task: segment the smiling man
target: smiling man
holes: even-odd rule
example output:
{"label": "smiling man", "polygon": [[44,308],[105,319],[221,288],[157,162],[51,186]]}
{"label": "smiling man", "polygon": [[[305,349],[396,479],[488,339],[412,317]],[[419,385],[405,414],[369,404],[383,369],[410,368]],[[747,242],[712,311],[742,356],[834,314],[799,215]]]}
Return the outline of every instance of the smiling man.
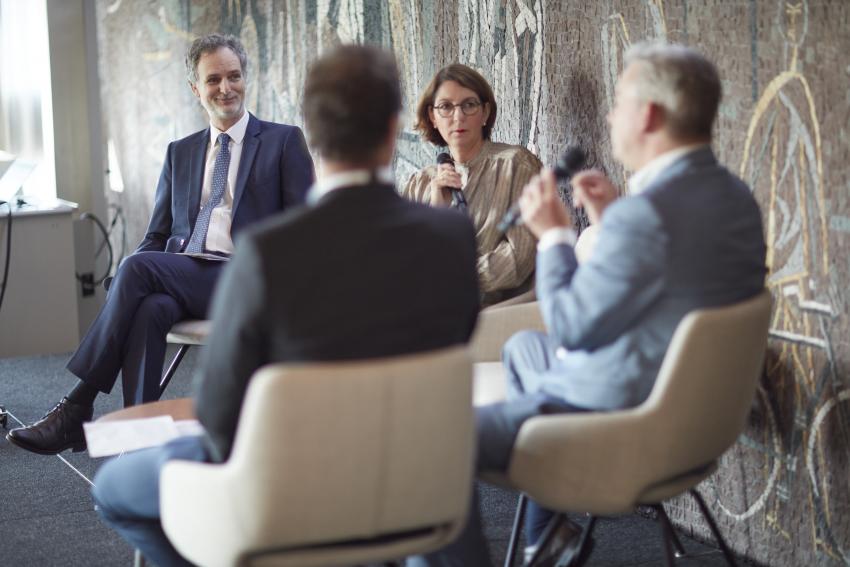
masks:
{"label": "smiling man", "polygon": [[7,437],[13,444],[36,453],[55,454],[70,448],[76,451],[86,448],[81,424],[93,417],[93,401],[99,392],[109,393],[121,372],[125,407],[158,399],[168,331],[173,324],[185,318],[205,318],[219,273],[233,250],[233,237],[242,229],[258,220],[302,202],[314,176],[313,165],[300,128],[260,121],[244,109],[248,63],[245,49],[236,37],[213,34],[194,40],[185,58],[190,88],[208,114],[210,127],[169,144],[156,192],[153,212],[146,234],[135,252],[123,261],[107,294],[106,303],[66,367],[80,380],[56,406],[35,424],[10,431]]}

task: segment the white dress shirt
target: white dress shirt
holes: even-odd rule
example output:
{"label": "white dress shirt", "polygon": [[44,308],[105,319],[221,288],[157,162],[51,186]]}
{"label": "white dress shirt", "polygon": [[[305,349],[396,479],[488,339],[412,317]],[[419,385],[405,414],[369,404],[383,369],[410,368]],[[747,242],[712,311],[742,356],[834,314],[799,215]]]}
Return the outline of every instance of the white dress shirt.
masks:
{"label": "white dress shirt", "polygon": [[[371,183],[373,178],[373,170],[365,169],[357,169],[326,175],[320,174],[315,184],[309,189],[307,197],[307,202],[314,205],[321,197],[330,192],[341,188],[353,186],[366,185]],[[374,176],[379,182],[394,186],[395,181],[390,167],[385,167],[374,170]]]}
{"label": "white dress shirt", "polygon": [[206,250],[217,253],[232,254],[233,250],[233,244],[231,236],[232,211],[235,186],[240,163],[244,137],[249,119],[249,114],[246,110],[240,119],[231,128],[223,132],[210,123],[210,142],[207,149],[202,189],[201,201],[202,207],[208,200],[212,190],[212,180],[215,161],[220,149],[218,142],[218,136],[222,133],[228,134],[231,139],[229,144],[230,158],[225,191],[220,202],[212,211],[205,244]]}
{"label": "white dress shirt", "polygon": [[668,167],[680,157],[704,147],[709,144],[701,143],[675,148],[656,157],[632,175],[628,182],[628,190],[630,195],[638,195],[643,191]]}
{"label": "white dress shirt", "polygon": [[577,235],[574,229],[566,227],[555,227],[547,230],[542,234],[537,246],[537,250],[541,252],[555,245],[564,244],[575,246]]}

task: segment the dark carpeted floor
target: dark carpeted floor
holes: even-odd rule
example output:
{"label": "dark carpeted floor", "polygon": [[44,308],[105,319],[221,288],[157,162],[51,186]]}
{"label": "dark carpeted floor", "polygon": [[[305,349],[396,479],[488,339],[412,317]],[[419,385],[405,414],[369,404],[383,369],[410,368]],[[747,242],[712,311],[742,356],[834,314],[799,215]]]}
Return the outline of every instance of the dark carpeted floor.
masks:
{"label": "dark carpeted floor", "polygon": [[[133,550],[99,521],[89,494],[90,481],[102,460],[89,458],[86,453],[65,453],[60,456],[40,456],[18,449],[3,439],[0,443],[0,566],[20,567],[47,566],[113,567],[132,564]],[[74,378],[63,368],[68,356],[45,356],[0,360],[0,403],[10,412],[9,428],[37,420],[57,402],[74,383]],[[659,531],[656,522],[636,515],[605,520],[599,522],[595,532],[595,547],[588,563],[593,566],[636,566],[663,565]],[[517,495],[482,484],[480,491],[486,531],[495,565],[501,565],[509,537]],[[689,555],[677,561],[679,566],[718,566],[726,564],[718,550],[681,536]],[[198,348],[188,353],[167,392],[166,399],[189,395],[192,372],[197,359]],[[120,407],[120,390],[98,397],[95,409],[96,417]]]}

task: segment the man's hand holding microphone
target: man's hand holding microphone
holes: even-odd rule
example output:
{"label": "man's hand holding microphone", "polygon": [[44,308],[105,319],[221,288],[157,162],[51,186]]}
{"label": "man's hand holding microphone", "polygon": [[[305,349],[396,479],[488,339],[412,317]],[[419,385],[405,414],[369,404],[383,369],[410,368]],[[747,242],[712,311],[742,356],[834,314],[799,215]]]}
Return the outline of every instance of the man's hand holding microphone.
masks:
{"label": "man's hand holding microphone", "polygon": [[[550,228],[573,228],[574,220],[568,208],[562,201],[558,193],[555,173],[551,169],[547,169],[540,175],[532,179],[525,187],[519,201],[520,210],[523,221],[538,239]],[[597,170],[587,170],[575,174],[571,180],[573,191],[573,201],[576,207],[585,209],[592,224],[598,223],[606,207],[618,197],[617,189],[603,173]]]}

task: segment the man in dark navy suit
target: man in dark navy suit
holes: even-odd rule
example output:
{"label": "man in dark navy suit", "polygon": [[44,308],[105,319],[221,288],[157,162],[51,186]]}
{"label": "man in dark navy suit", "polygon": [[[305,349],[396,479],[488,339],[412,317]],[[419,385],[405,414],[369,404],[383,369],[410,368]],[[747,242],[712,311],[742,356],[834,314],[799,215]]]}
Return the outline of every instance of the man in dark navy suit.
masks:
{"label": "man in dark navy suit", "polygon": [[233,250],[233,237],[242,229],[260,219],[303,202],[314,177],[313,166],[302,132],[296,127],[260,121],[244,109],[247,55],[236,37],[213,34],[194,40],[186,58],[190,87],[210,118],[210,127],[169,145],[156,193],[154,208],[147,233],[134,254],[124,260],[109,290],[105,304],[66,368],[81,380],[44,418],[32,425],[10,431],[7,440],[25,449],[42,454],[56,454],[68,448],[81,451],[85,446],[81,423],[92,419],[94,399],[99,392],[109,392],[121,372],[125,407],[157,399],[166,346],[166,335],[173,324],[185,318],[205,318],[218,276]]}

